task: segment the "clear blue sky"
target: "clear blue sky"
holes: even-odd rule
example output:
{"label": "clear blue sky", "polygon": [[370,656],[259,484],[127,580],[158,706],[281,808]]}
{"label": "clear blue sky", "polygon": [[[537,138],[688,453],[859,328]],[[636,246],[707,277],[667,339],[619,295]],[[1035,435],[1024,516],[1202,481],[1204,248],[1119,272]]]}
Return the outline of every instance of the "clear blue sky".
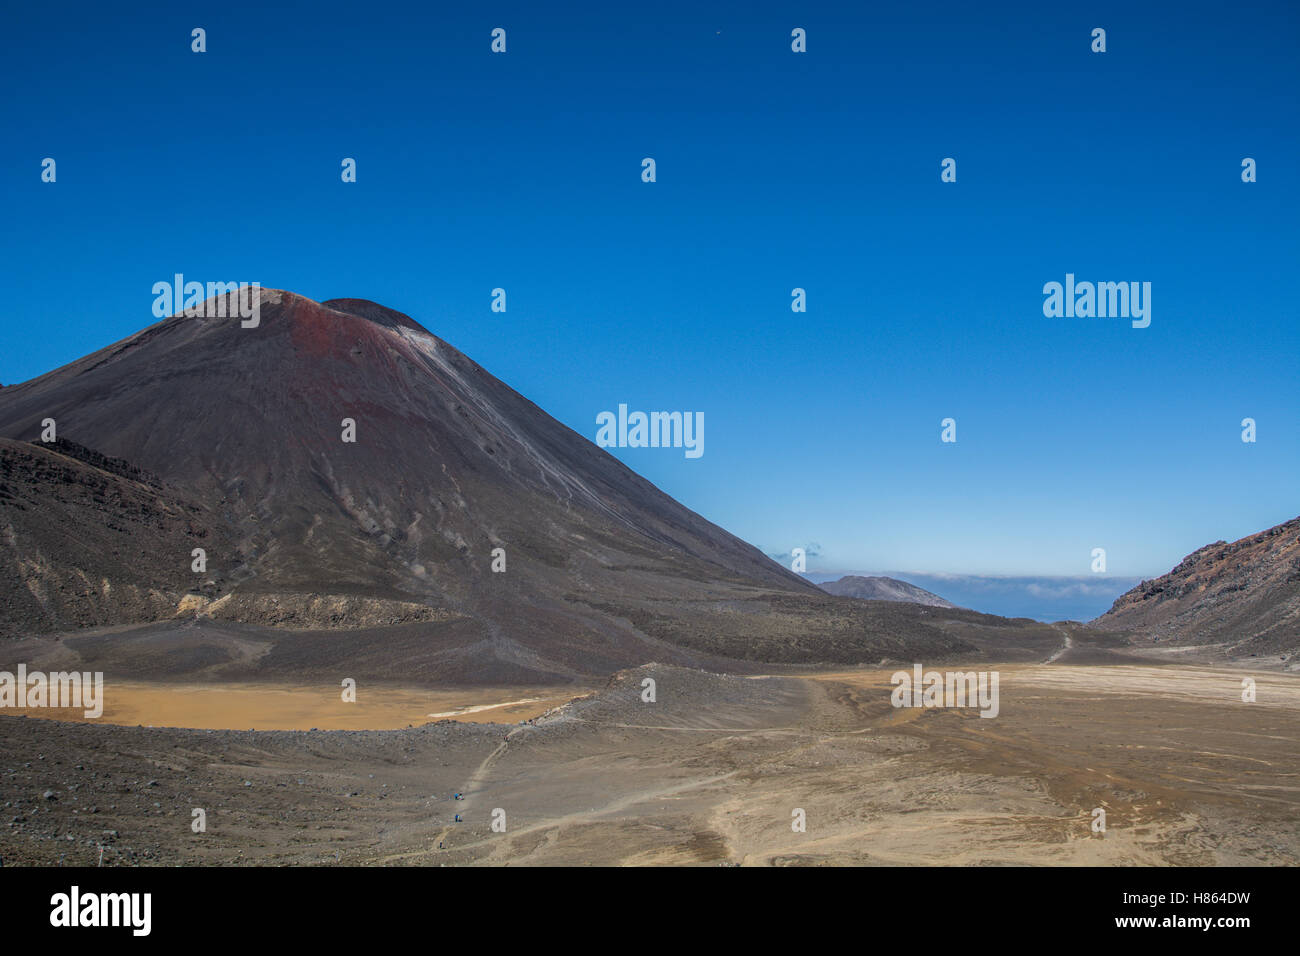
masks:
{"label": "clear blue sky", "polygon": [[[302,5],[185,3],[18,5],[9,10],[0,39],[3,103],[0,382],[23,381],[151,324],[152,284],[179,272],[198,280],[254,280],[313,298],[366,297],[407,312],[574,429],[594,439],[596,414],[618,406],[704,412],[705,456],[688,461],[679,450],[617,449],[622,460],[693,509],[771,553],[817,541],[816,567],[992,574],[1088,574],[1091,548],[1106,547],[1111,575],[1156,575],[1202,544],[1259,530],[1300,513],[1300,316],[1297,309],[1300,16],[1294,3],[872,4],[680,4]],[[1042,286],[1070,272],[1082,279],[1152,282],[1153,324],[1139,331],[1121,319],[1044,318]],[[940,419],[957,418],[958,443],[940,444]],[[358,159],[358,183],[340,182],[342,157]],[[939,182],[942,158],[957,158],[958,183]],[[492,27],[507,29],[507,54],[489,52]],[[191,28],[206,28],[208,53],[190,53]],[[790,52],[791,28],[808,30],[808,53]],[[793,287],[808,289],[808,313],[789,311]],[[1242,444],[1239,421],[1258,420],[1258,443]],[[508,313],[490,312],[490,290],[507,289]],[[58,183],[40,183],[40,161],[56,158]],[[1241,183],[1240,161],[1256,158],[1259,182]],[[1090,53],[1090,31],[1106,28],[1108,52]],[[642,184],[640,161],[655,157],[659,181]]]}

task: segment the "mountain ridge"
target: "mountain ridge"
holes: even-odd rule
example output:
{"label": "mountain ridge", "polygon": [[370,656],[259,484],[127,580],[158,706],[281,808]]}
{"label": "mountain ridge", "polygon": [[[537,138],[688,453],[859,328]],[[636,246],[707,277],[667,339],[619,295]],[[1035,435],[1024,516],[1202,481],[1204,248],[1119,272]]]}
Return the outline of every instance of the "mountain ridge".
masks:
{"label": "mountain ridge", "polygon": [[1141,640],[1179,645],[1225,643],[1239,656],[1294,655],[1300,651],[1300,516],[1232,542],[1217,541],[1195,550],[1164,575],[1142,582],[1117,599],[1111,609],[1089,623],[1093,627],[1128,631]]}

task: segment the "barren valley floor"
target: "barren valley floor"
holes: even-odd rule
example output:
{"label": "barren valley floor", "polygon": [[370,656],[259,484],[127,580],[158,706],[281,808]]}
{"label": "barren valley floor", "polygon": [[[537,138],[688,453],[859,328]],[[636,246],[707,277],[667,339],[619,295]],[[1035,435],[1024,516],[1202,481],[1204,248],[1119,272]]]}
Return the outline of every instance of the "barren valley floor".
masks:
{"label": "barren valley floor", "polygon": [[[1052,663],[1002,665],[1000,716],[982,720],[976,710],[892,708],[888,669],[770,677],[730,677],[656,664],[621,673],[609,686],[552,710],[533,724],[518,723],[581,689],[476,688],[414,694],[368,716],[404,730],[330,731],[326,713],[310,715],[316,730],[184,730],[0,716],[0,854],[5,864],[97,864],[122,864],[535,865],[570,864],[1043,864],[1300,864],[1300,677],[1220,666]],[[543,699],[405,729],[410,717],[436,698],[441,712],[539,697]],[[300,726],[284,709],[293,689],[261,688],[278,699],[283,726]],[[1241,701],[1242,676],[1256,679],[1257,701]],[[1106,810],[1106,835],[1092,833],[1093,810]],[[643,678],[656,680],[656,702],[641,701]],[[206,811],[206,833],[190,828],[195,807]],[[806,833],[790,828],[796,809],[806,814]],[[491,829],[497,810],[504,812],[505,832]],[[155,685],[143,689],[163,700],[168,689]],[[515,723],[481,723],[497,712]]]}

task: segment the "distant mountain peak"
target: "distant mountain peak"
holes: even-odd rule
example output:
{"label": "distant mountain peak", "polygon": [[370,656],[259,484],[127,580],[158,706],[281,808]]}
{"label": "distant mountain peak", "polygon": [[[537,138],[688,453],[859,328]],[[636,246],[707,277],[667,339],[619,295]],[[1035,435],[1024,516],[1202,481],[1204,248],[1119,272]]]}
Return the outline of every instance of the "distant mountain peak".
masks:
{"label": "distant mountain peak", "polygon": [[953,608],[957,606],[926,590],[898,579],[882,576],[870,576],[850,575],[833,582],[827,582],[820,585],[822,589],[834,595],[867,600],[879,600],[903,602],[935,607]]}
{"label": "distant mountain peak", "polygon": [[392,328],[406,327],[426,334],[432,334],[419,323],[404,313],[392,309],[367,299],[357,298],[337,298],[319,302],[320,306],[338,312],[360,317],[384,326]]}

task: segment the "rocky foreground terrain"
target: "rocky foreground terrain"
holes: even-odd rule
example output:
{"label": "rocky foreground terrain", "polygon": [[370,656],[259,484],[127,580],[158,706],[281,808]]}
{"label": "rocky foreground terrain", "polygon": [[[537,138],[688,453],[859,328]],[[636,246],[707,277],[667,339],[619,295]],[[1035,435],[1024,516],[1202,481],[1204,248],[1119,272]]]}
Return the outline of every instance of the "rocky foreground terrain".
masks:
{"label": "rocky foreground terrain", "polygon": [[[1300,692],[1291,676],[1259,673],[1257,703],[1240,701],[1240,672],[1212,669],[1071,664],[1069,655],[1050,664],[1003,666],[1000,715],[985,721],[972,711],[896,709],[890,706],[889,671],[849,671],[805,677],[732,677],[654,664],[616,674],[602,690],[524,724],[460,724],[444,721],[404,730],[376,732],[167,730],[0,717],[0,853],[5,864],[166,865],[225,864],[303,865],[654,864],[740,865],[903,864],[1300,865],[1300,799],[1292,782],[1300,767],[1293,731],[1300,714]],[[1106,812],[1104,836],[1091,829],[1098,807]],[[647,678],[655,682],[655,702],[642,700]],[[194,832],[195,809],[204,810],[205,831]],[[791,829],[797,811],[806,819],[806,831]]]}

